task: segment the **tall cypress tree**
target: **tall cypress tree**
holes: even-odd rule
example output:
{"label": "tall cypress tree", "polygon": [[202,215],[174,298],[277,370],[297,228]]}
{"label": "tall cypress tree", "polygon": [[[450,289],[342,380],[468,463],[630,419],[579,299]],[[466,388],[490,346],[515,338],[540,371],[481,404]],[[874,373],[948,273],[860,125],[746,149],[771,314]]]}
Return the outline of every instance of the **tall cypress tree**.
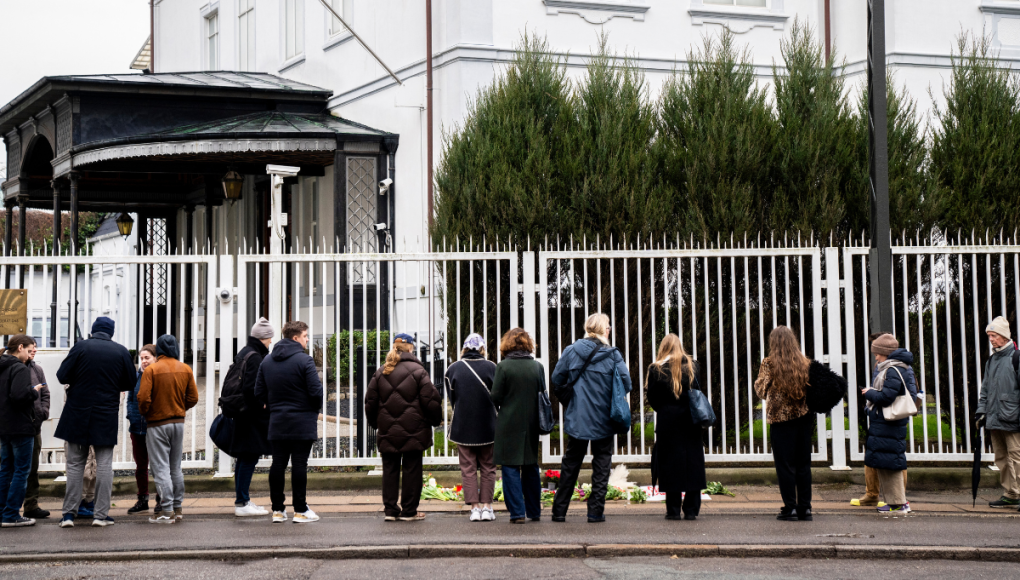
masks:
{"label": "tall cypress tree", "polygon": [[706,37],[701,47],[688,53],[689,68],[686,74],[675,73],[667,82],[660,98],[657,140],[652,147],[664,182],[676,195],[677,214],[682,217],[681,234],[714,238],[716,233],[756,233],[763,229],[772,186],[771,164],[776,133],[775,125],[765,91],[757,86],[748,52],[736,50],[732,32],[725,30],[716,38]]}
{"label": "tall cypress tree", "polygon": [[934,186],[943,198],[941,225],[950,236],[955,236],[958,229],[997,232],[1003,229],[1010,233],[1020,226],[1020,98],[1020,80],[1015,72],[998,66],[988,37],[972,38],[963,33],[959,38],[952,62],[952,71],[949,86],[944,90],[945,106],[935,103],[934,116],[938,122],[933,132],[931,151],[931,164]]}
{"label": "tall cypress tree", "polygon": [[776,176],[777,185],[770,215],[771,229],[780,230],[814,231],[816,235],[825,236],[831,233],[841,236],[847,232],[847,197],[853,186],[856,123],[844,91],[844,79],[835,66],[835,51],[826,59],[811,27],[795,20],[789,37],[780,43],[786,69],[773,66],[778,124]]}

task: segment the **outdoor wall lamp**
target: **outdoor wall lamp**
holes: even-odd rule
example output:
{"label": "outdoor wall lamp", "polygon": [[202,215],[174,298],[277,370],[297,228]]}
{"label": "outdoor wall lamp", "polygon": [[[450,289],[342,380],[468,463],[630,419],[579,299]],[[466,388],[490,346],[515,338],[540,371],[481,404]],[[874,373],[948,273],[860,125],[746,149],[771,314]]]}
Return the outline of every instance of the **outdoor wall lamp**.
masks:
{"label": "outdoor wall lamp", "polygon": [[128,213],[124,212],[117,218],[116,223],[119,231],[122,236],[127,237],[131,235],[134,221]]}
{"label": "outdoor wall lamp", "polygon": [[243,177],[238,173],[231,169],[226,173],[222,179],[223,188],[226,199],[233,203],[235,201],[240,199],[243,183]]}

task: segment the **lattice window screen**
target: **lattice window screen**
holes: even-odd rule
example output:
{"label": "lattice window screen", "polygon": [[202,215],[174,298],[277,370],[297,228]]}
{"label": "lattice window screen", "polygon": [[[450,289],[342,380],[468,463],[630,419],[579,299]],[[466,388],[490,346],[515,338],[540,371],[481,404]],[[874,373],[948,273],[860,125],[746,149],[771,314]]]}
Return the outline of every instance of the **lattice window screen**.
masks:
{"label": "lattice window screen", "polygon": [[[348,217],[347,232],[355,252],[378,252],[378,239],[373,225],[377,222],[376,187],[376,159],[372,157],[347,157],[347,197]],[[375,263],[365,265],[357,261],[353,266],[353,282],[358,283],[376,283]]]}
{"label": "lattice window screen", "polygon": [[[167,295],[167,264],[151,264],[145,268],[145,305],[151,306],[155,297],[156,305],[166,305]],[[167,225],[165,219],[149,219],[147,221],[148,240],[145,254],[152,256],[166,256],[168,252]]]}

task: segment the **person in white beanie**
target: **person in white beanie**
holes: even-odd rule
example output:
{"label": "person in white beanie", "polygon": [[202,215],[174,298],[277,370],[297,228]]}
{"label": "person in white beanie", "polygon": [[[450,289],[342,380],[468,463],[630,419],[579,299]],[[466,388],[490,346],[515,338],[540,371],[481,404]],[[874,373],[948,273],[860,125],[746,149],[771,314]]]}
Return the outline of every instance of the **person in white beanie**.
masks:
{"label": "person in white beanie", "polygon": [[1004,489],[1003,495],[997,500],[989,503],[992,508],[1015,508],[1020,506],[1020,371],[1020,353],[1012,339],[1009,321],[1000,315],[987,326],[986,331],[991,347],[991,354],[985,366],[984,379],[981,386],[979,403],[976,413],[976,423],[979,428],[984,427],[991,438],[995,463],[1000,472],[1000,483]]}
{"label": "person in white beanie", "polygon": [[234,421],[234,431],[233,444],[230,452],[236,459],[234,472],[235,478],[235,516],[240,517],[262,516],[269,515],[267,510],[251,502],[249,492],[250,485],[255,468],[260,456],[270,455],[272,451],[268,439],[268,428],[269,414],[265,407],[257,402],[254,391],[260,365],[269,352],[268,348],[275,333],[274,329],[267,319],[262,317],[253,325],[245,347],[238,352],[232,364],[241,366],[242,390],[245,401],[245,409]]}

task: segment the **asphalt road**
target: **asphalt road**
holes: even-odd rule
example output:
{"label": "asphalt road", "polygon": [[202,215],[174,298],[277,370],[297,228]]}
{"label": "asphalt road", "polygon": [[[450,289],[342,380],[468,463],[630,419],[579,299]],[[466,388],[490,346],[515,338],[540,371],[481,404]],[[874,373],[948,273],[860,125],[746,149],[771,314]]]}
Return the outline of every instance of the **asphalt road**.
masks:
{"label": "asphalt road", "polygon": [[827,580],[892,578],[932,580],[942,578],[993,578],[1000,580],[1020,577],[1020,568],[1011,563],[932,561],[844,561],[764,558],[752,559],[713,558],[673,559],[666,557],[642,557],[638,558],[582,559],[535,559],[501,558],[484,559],[358,560],[332,561],[293,559],[241,563],[196,561],[160,562],[41,564],[9,565],[0,569],[0,578],[15,578],[22,580],[90,579],[95,578],[113,579],[224,580],[304,580],[384,578],[388,580],[435,578],[454,580],[481,580],[498,578],[576,580],[724,579],[770,580],[777,579],[823,578]]}
{"label": "asphalt road", "polygon": [[192,517],[172,526],[151,525],[140,519],[122,519],[113,527],[91,528],[87,519],[73,529],[60,529],[53,518],[30,528],[8,528],[0,532],[0,554],[56,553],[280,547],[317,548],[347,546],[454,544],[637,544],[866,545],[959,546],[1020,549],[1020,516],[911,516],[887,519],[874,513],[855,515],[817,515],[814,522],[779,522],[772,516],[713,515],[700,517],[697,521],[667,521],[660,517],[645,515],[608,516],[604,524],[588,524],[582,511],[571,514],[566,523],[543,522],[511,525],[505,516],[492,523],[469,523],[464,515],[433,513],[423,522],[384,522],[379,515],[347,514],[328,516],[313,524],[271,524],[268,519],[240,519],[227,516]]}

